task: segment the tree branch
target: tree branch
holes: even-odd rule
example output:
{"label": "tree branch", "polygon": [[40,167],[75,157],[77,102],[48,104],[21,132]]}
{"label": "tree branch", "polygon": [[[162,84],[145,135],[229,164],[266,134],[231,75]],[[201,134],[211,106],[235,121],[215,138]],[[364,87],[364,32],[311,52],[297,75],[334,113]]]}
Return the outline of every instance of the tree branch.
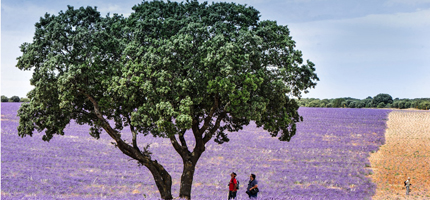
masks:
{"label": "tree branch", "polygon": [[131,121],[129,116],[126,116],[128,124],[130,125],[130,129],[132,133],[132,142],[133,148],[134,148],[140,152],[140,150],[137,145],[137,133],[134,128],[135,127],[131,125]]}
{"label": "tree branch", "polygon": [[187,147],[187,144],[185,139],[184,136],[186,130],[183,130],[179,135],[179,137],[182,147]]}
{"label": "tree branch", "polygon": [[216,109],[218,108],[219,104],[219,98],[217,94],[214,98],[214,105],[213,105],[209,114],[204,120],[204,124],[200,130],[199,131],[199,132],[200,138],[202,134],[206,131],[209,126],[209,124],[211,121]]}
{"label": "tree branch", "polygon": [[99,120],[101,120],[103,124],[103,128],[107,129],[107,133],[118,143],[118,141],[122,141],[119,133],[112,128],[100,112],[98,104],[96,100],[88,94],[84,93],[86,92],[81,91],[82,95],[83,94],[90,100],[94,107],[94,111]]}
{"label": "tree branch", "polygon": [[177,138],[173,135],[174,136],[170,136],[169,138],[174,148],[178,153],[178,155],[179,153],[184,160],[187,156],[187,155],[189,152],[188,148],[185,145],[185,147],[180,145],[176,139]]}
{"label": "tree branch", "polygon": [[210,129],[209,132],[206,133],[203,139],[203,143],[206,144],[213,136],[220,126],[220,121],[221,123],[222,119],[224,119],[226,115],[226,111],[223,111],[218,117],[216,121],[215,126]]}
{"label": "tree branch", "polygon": [[200,131],[199,126],[198,128],[199,124],[199,116],[198,116],[194,117],[194,118],[192,122],[192,130],[194,134],[195,135],[199,133]]}
{"label": "tree branch", "polygon": [[[114,139],[119,149],[125,154],[137,160],[141,163],[146,166],[154,165],[154,161],[156,164],[156,161],[151,160],[151,158],[147,155],[143,155],[141,151],[137,148],[137,144],[133,140],[133,147],[131,146],[121,139],[121,135],[117,132],[119,131],[114,130],[100,112],[98,104],[96,100],[88,94],[82,91],[79,91],[83,94],[90,100],[94,107],[95,114],[96,114],[99,120],[103,123],[102,126],[105,131]],[[135,135],[132,137],[135,139]],[[134,133],[135,134],[137,132],[133,131]]]}

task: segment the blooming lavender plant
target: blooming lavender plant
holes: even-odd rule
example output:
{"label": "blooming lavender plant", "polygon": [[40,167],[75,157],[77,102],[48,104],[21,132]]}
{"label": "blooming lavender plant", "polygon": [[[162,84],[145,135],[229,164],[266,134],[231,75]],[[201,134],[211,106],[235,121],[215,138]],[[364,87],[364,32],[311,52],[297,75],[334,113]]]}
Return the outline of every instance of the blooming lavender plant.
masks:
{"label": "blooming lavender plant", "polygon": [[[198,162],[193,184],[193,199],[226,199],[228,194],[227,185],[231,171],[235,171],[241,184],[238,194],[238,199],[247,199],[245,189],[251,173],[256,174],[260,190],[259,199],[367,199],[373,195],[376,187],[366,176],[371,173],[368,160],[369,152],[377,150],[384,142],[384,134],[388,111],[372,109],[300,108],[299,113],[304,117],[304,121],[297,124],[297,133],[290,142],[281,142],[254,124],[250,124],[241,131],[229,134],[230,142],[220,145],[214,142],[208,143],[206,152]],[[98,141],[89,135],[89,126],[83,126],[73,123],[66,128],[64,136],[53,138],[49,143],[41,140],[43,133],[36,133],[31,137],[20,138],[17,134],[18,119],[16,113],[20,103],[2,103],[1,144],[2,157],[1,174],[1,199],[159,199],[159,194],[149,171],[124,155],[111,144],[112,139],[103,133]],[[164,165],[171,174],[173,181],[172,194],[178,194],[179,182],[182,171],[182,162],[169,142],[161,139],[148,136],[138,141],[142,146],[148,144],[154,158]],[[193,146],[192,134],[187,132],[186,137],[189,146]]]}

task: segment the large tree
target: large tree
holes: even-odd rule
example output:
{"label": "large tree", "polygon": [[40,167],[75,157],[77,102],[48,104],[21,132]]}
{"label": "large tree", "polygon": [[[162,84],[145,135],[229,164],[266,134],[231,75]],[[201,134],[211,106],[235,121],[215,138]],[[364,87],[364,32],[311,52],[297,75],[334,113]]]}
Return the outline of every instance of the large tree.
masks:
{"label": "large tree", "polygon": [[[191,0],[184,3],[152,1],[133,6],[133,13],[127,18],[117,15],[102,17],[96,9],[91,7],[75,9],[71,7],[57,15],[46,14],[37,24],[33,43],[24,43],[21,47],[23,55],[18,58],[17,68],[34,71],[31,83],[35,88],[27,94],[31,100],[29,104],[23,104],[18,112],[20,119],[18,130],[20,136],[31,135],[35,131],[45,131],[44,140],[48,141],[56,134],[63,135],[65,126],[73,120],[80,124],[90,124],[90,134],[97,139],[103,130],[115,141],[115,145],[125,154],[149,169],[163,199],[172,199],[171,189],[172,181],[171,176],[157,160],[152,159],[150,150],[136,141],[139,135],[151,135],[168,139],[183,161],[183,169],[179,197],[191,199],[191,188],[196,165],[208,142],[213,139],[220,144],[229,141],[227,133],[237,132],[252,121],[283,141],[289,141],[296,131],[295,123],[300,121],[297,102],[291,97],[298,97],[309,88],[315,87],[317,79],[313,62],[307,61],[304,65],[301,51],[294,49],[295,45],[286,26],[279,25],[274,21],[261,21],[257,10],[251,7],[230,3],[200,3]],[[125,141],[119,133],[125,128],[130,129],[132,136],[131,144]],[[190,150],[185,137],[186,130],[191,130],[195,145]]]}

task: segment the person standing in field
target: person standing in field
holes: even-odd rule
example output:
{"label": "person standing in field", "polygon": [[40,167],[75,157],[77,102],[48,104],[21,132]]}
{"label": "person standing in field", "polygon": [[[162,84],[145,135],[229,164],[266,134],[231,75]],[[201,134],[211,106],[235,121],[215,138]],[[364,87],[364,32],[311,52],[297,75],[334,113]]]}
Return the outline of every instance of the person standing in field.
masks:
{"label": "person standing in field", "polygon": [[410,186],[412,185],[410,182],[410,177],[408,177],[408,179],[404,182],[406,187],[406,195],[409,195],[410,190]]}
{"label": "person standing in field", "polygon": [[256,180],[256,176],[255,174],[251,174],[246,193],[249,195],[249,198],[257,198],[257,195],[259,191],[258,186],[258,181]]}
{"label": "person standing in field", "polygon": [[234,199],[236,198],[237,190],[237,183],[236,176],[237,176],[235,172],[232,172],[231,175],[231,179],[228,185],[229,187],[229,192],[228,199]]}

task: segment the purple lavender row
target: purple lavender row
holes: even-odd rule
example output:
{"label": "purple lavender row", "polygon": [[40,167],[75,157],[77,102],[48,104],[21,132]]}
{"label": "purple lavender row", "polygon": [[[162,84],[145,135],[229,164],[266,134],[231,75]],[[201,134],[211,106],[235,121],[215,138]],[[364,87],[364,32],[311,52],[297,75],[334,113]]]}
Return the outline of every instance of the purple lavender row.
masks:
{"label": "purple lavender row", "polygon": [[[228,192],[227,185],[231,171],[235,171],[241,184],[238,194],[238,199],[248,199],[244,189],[250,173],[256,174],[260,189],[259,199],[368,199],[374,194],[375,186],[366,175],[370,174],[368,156],[371,151],[376,151],[383,142],[388,110],[367,109],[305,108],[300,108],[299,112],[304,117],[304,121],[297,124],[297,133],[290,142],[282,142],[272,137],[262,129],[251,124],[239,132],[229,134],[230,142],[220,145],[213,142],[208,143],[206,151],[197,165],[192,192],[192,199],[226,199]],[[82,126],[72,123],[68,126],[64,136],[55,136],[49,143],[41,140],[43,133],[35,133],[33,137],[20,138],[17,134],[18,119],[16,113],[20,103],[2,103],[1,145],[2,155],[2,165],[1,195],[3,199],[159,199],[159,195],[151,175],[146,168],[140,167],[112,145],[111,139],[104,133],[98,141],[88,134],[89,126]],[[180,176],[182,172],[182,161],[167,140],[149,136],[140,138],[139,145],[144,146],[149,143],[154,156],[171,174],[174,181],[172,189],[174,196],[178,194]],[[189,131],[186,136],[190,146],[194,145]],[[130,138],[129,130],[123,130],[123,137]]]}

